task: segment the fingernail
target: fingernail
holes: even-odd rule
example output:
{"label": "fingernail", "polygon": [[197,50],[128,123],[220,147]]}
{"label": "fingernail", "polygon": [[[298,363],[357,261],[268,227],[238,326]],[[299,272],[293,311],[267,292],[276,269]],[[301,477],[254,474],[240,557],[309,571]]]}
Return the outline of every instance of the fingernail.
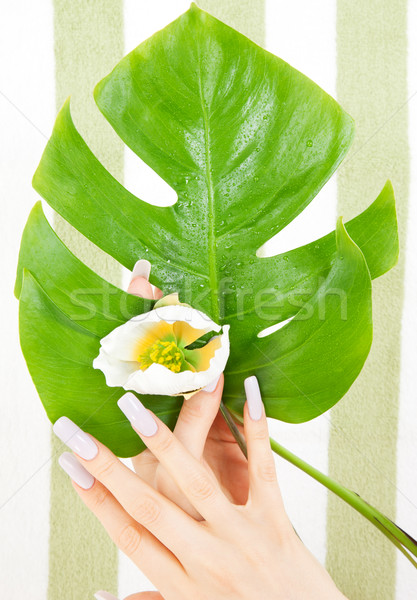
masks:
{"label": "fingernail", "polygon": [[99,591],[95,593],[94,596],[96,599],[97,600],[118,600],[116,597],[108,592],[104,591]]}
{"label": "fingernail", "polygon": [[85,490],[89,489],[93,486],[95,479],[78,461],[75,456],[68,452],[65,452],[59,457],[58,462],[61,467],[70,477],[75,483]]}
{"label": "fingernail", "polygon": [[98,447],[88,434],[81,430],[76,424],[66,417],[64,416],[56,421],[53,427],[53,431],[70,449],[82,458],[86,460],[90,460],[96,457],[98,453]]}
{"label": "fingernail", "polygon": [[258,381],[256,376],[252,376],[245,379],[244,384],[246,395],[248,405],[249,415],[252,420],[256,421],[260,420],[263,414],[263,404],[262,400]]}
{"label": "fingernail", "polygon": [[153,436],[158,431],[158,426],[152,415],[141,402],[137,399],[135,395],[130,392],[128,392],[121,397],[118,401],[118,406],[125,415],[135,429],[141,434],[147,437]]}
{"label": "fingernail", "polygon": [[142,260],[138,260],[134,266],[132,273],[132,280],[137,277],[142,277],[148,280],[150,275],[151,269],[151,264],[148,260],[144,259],[140,259]]}
{"label": "fingernail", "polygon": [[209,393],[213,392],[216,388],[220,378],[220,376],[219,376],[209,384],[203,388],[203,391]]}

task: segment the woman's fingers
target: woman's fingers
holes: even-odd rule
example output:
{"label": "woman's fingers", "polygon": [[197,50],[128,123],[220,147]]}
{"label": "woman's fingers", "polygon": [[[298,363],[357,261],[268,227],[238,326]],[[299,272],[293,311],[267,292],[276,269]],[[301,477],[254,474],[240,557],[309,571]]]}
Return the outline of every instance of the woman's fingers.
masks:
{"label": "woman's fingers", "polygon": [[250,495],[250,502],[264,507],[266,498],[280,513],[285,514],[285,511],[277,480],[275,462],[270,445],[267,421],[257,378],[253,376],[246,379],[244,383],[247,400],[244,411],[244,428],[248,451],[248,460]]}
{"label": "woman's fingers", "polygon": [[166,498],[157,492],[150,486],[143,481],[132,471],[120,462],[112,452],[65,417],[61,417],[54,425],[54,433],[77,454],[80,462],[88,472],[101,482],[113,495],[131,517],[150,532],[177,556],[180,561],[190,539],[195,540],[197,546],[202,544],[202,539],[205,533],[197,522]]}
{"label": "woman's fingers", "polygon": [[149,278],[151,269],[151,263],[145,259],[141,259],[136,263],[132,272],[132,276],[131,281],[127,289],[128,293],[149,299],[158,299],[162,297],[162,293],[160,289],[152,286],[149,282]]}
{"label": "woman's fingers", "polygon": [[[151,264],[147,259],[142,259],[137,261],[133,269],[130,283],[127,289],[128,293],[147,299],[158,299],[162,297],[162,291],[158,288],[151,285],[149,281],[149,278],[151,270]],[[140,474],[145,481],[150,481],[154,473],[155,466],[154,461],[150,460],[148,461],[143,452],[132,459],[136,472],[140,469],[141,473]]]}
{"label": "woman's fingers", "polygon": [[171,552],[143,527],[136,522],[122,507],[112,494],[99,482],[80,464],[75,456],[69,453],[64,453],[59,460],[60,465],[64,469],[74,482],[74,487],[81,498],[86,505],[100,521],[113,541],[146,575],[156,585],[162,584],[161,571],[165,572],[164,577],[184,578],[184,571],[178,560]]}
{"label": "woman's fingers", "polygon": [[207,520],[217,524],[227,524],[233,509],[232,505],[227,499],[216,480],[200,462],[188,452],[164,423],[155,417],[133,394],[128,392],[117,403],[141,438],[163,466],[196,510]]}
{"label": "woman's fingers", "polygon": [[214,390],[210,392],[206,391],[201,391],[193,396],[189,399],[184,401],[174,430],[174,434],[187,450],[197,459],[201,459],[205,446],[208,434],[219,409],[223,388],[223,375],[221,375]]}

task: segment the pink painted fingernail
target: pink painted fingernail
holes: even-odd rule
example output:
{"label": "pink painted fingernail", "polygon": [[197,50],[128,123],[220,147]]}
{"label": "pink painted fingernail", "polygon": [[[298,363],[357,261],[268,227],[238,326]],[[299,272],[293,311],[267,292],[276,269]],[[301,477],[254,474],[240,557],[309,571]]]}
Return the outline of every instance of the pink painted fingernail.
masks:
{"label": "pink painted fingernail", "polygon": [[97,456],[98,452],[98,447],[90,436],[79,428],[76,424],[66,417],[64,416],[56,421],[53,427],[54,433],[74,452],[82,458],[86,460],[91,460]]}
{"label": "pink painted fingernail", "polygon": [[75,456],[68,452],[65,452],[59,457],[58,462],[61,467],[70,477],[75,483],[85,490],[89,489],[93,486],[95,479],[78,461]]}
{"label": "pink painted fingernail", "polygon": [[208,393],[212,393],[216,388],[220,378],[220,376],[219,375],[216,379],[209,384],[203,388],[203,391]]}
{"label": "pink painted fingernail", "polygon": [[255,421],[260,420],[263,414],[264,409],[262,400],[258,381],[256,376],[252,376],[245,379],[244,384],[246,395],[249,413],[250,418]]}
{"label": "pink painted fingernail", "polygon": [[118,600],[116,597],[108,592],[104,591],[99,591],[95,593],[94,596],[96,599],[97,600]]}
{"label": "pink painted fingernail", "polygon": [[148,260],[144,259],[140,259],[142,260],[138,260],[134,266],[132,273],[132,280],[137,277],[142,277],[148,280],[150,275],[151,269],[151,264]]}
{"label": "pink painted fingernail", "polygon": [[118,401],[118,405],[132,425],[141,435],[148,437],[152,436],[157,432],[158,428],[157,423],[150,412],[148,410],[136,397],[133,393],[127,391]]}

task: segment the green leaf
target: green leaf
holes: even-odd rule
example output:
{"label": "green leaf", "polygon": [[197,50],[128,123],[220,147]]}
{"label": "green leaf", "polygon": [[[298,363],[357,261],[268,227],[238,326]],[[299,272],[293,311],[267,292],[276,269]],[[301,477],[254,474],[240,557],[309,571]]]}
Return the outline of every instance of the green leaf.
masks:
{"label": "green leaf", "polygon": [[203,11],[193,7],[173,23],[147,40],[120,62],[111,74],[97,86],[95,95],[98,106],[123,140],[178,193],[178,203],[166,209],[152,206],[136,198],[115,181],[91,153],[71,122],[68,102],[63,108],[34,179],[34,186],[59,213],[86,236],[128,268],[132,268],[138,256],[146,255],[152,261],[154,281],[166,290],[192,290],[192,299],[216,321],[221,320],[221,287],[226,278],[223,269],[229,265],[233,276],[237,274],[243,258],[256,260],[256,249],[286,225],[307,206],[334,171],[349,147],[353,134],[352,120],[331,97],[305,76]]}
{"label": "green leaf", "polygon": [[[19,317],[21,345],[31,374],[50,420],[54,423],[61,415],[66,415],[86,431],[97,437],[120,456],[132,456],[143,450],[144,446],[130,424],[118,408],[117,401],[126,391],[120,388],[110,388],[106,386],[103,374],[92,367],[91,359],[98,354],[100,338],[70,319],[63,313],[57,307],[28,271],[24,271],[20,296],[20,306]],[[182,401],[177,397],[151,396],[140,396],[141,401],[148,406],[165,422],[171,427],[175,424]]]}
{"label": "green leaf", "polygon": [[346,392],[359,373],[371,346],[372,332],[371,278],[363,254],[349,236],[339,219],[336,234],[337,251],[328,275],[313,297],[303,305],[292,321],[273,334],[262,338],[255,338],[245,352],[230,365],[225,383],[224,399],[231,410],[241,414],[245,400],[241,382],[255,371],[259,380],[267,415],[285,421],[296,423],[307,421],[321,414],[333,406]]}
{"label": "green leaf", "polygon": [[[233,353],[242,354],[257,334],[267,327],[285,320],[295,315],[305,302],[312,298],[329,272],[336,249],[335,231],[320,239],[286,253],[262,259],[254,263],[246,264],[242,275],[236,279],[236,293],[229,297],[227,321],[231,326]],[[397,261],[399,249],[394,195],[391,183],[388,181],[375,201],[362,213],[346,224],[346,230],[364,254],[372,278],[378,277],[391,268]],[[264,282],[269,282],[258,295],[256,303],[249,304],[247,300],[247,289],[245,285],[245,276],[247,281],[259,279]],[[275,274],[271,282],[271,273]]]}
{"label": "green leaf", "polygon": [[39,201],[32,210],[22,236],[15,290],[15,295],[20,296],[24,269],[31,271],[52,301],[73,321],[80,324],[91,332],[103,337],[115,328],[136,315],[152,309],[152,302],[129,294],[108,283],[87,267],[69,251],[55,233],[44,216],[41,203]]}
{"label": "green leaf", "polygon": [[[36,189],[58,213],[96,244],[129,269],[140,256],[152,261],[152,281],[166,292],[179,291],[182,300],[208,313],[217,322],[231,324],[231,353],[226,374],[226,399],[232,410],[241,411],[243,378],[249,374],[258,374],[269,414],[294,423],[312,418],[337,402],[351,385],[366,359],[371,339],[371,277],[379,276],[394,265],[399,251],[392,187],[388,182],[378,198],[366,211],[345,225],[349,236],[340,223],[335,233],[293,251],[270,258],[259,258],[256,253],[262,244],[286,226],[309,204],[343,159],[353,137],[353,121],[334,100],[304,75],[195,6],[133,51],[95,88],[97,105],[122,139],[176,191],[179,200],[171,207],[157,208],[129,193],[98,161],[73,125],[68,101],[64,104],[33,180]],[[85,293],[95,312],[90,324],[82,307],[74,310],[74,297],[80,289],[103,289],[106,283],[80,263],[50,230],[39,209],[29,220],[22,243],[19,271],[25,266],[32,272],[55,311],[48,309],[51,328],[54,314],[59,325],[66,318],[65,345],[70,343],[73,324],[84,333],[73,339],[74,349],[84,343],[86,332],[101,337],[124,319],[119,303],[129,302],[129,310],[143,312],[144,306],[116,288],[110,311],[90,292]],[[44,403],[50,407],[58,399],[49,392],[48,371],[44,369],[32,373]],[[267,338],[256,337],[263,329],[295,315],[293,321]],[[97,337],[84,352],[90,363],[98,352]],[[38,327],[31,337],[48,346],[44,327]],[[29,363],[36,344],[25,344],[26,327],[21,342]],[[21,320],[26,320],[31,308],[28,302],[21,306]],[[54,372],[56,386],[66,381],[58,367]],[[96,428],[101,440],[107,433],[105,422]],[[59,410],[74,405],[69,393]],[[340,309],[347,305],[347,319],[340,318]],[[89,414],[89,404],[77,403],[85,410],[84,417]],[[329,356],[336,371],[329,377]],[[321,312],[324,297],[327,305],[324,320]],[[112,446],[119,453],[117,439]],[[301,319],[310,310],[309,319]]]}

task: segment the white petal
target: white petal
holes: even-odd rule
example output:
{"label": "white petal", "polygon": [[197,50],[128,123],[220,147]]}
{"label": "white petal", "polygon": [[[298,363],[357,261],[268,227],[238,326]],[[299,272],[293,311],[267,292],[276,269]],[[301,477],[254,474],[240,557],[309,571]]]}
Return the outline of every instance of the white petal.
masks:
{"label": "white petal", "polygon": [[132,390],[144,394],[151,394],[174,395],[180,394],[203,388],[210,383],[223,372],[226,365],[229,354],[229,335],[228,337],[229,326],[225,325],[221,337],[221,346],[216,351],[210,362],[210,366],[207,370],[199,372],[184,371],[179,373],[174,373],[162,365],[158,364],[153,364],[144,371],[138,370],[130,375],[130,376],[123,386],[127,390]]}
{"label": "white petal", "polygon": [[143,335],[150,323],[158,323],[162,320],[172,324],[176,321],[183,321],[189,323],[193,328],[205,330],[206,333],[213,331],[219,332],[222,328],[215,323],[205,314],[190,307],[182,305],[170,305],[157,308],[141,315],[136,316],[114,330],[100,341],[103,349],[107,354],[125,361],[131,361],[135,359],[135,350],[138,341]]}
{"label": "white petal", "polygon": [[156,308],[152,311],[154,320],[163,320],[169,323],[173,323],[176,321],[184,321],[196,329],[204,329],[208,332],[213,331],[218,332],[221,330],[221,326],[212,321],[207,315],[193,308],[186,305],[169,305]]}
{"label": "white petal", "polygon": [[102,371],[105,376],[106,384],[111,387],[122,387],[133,373],[139,369],[139,363],[132,361],[123,361],[108,354],[101,347],[98,357],[95,358],[93,362],[93,367]]}

